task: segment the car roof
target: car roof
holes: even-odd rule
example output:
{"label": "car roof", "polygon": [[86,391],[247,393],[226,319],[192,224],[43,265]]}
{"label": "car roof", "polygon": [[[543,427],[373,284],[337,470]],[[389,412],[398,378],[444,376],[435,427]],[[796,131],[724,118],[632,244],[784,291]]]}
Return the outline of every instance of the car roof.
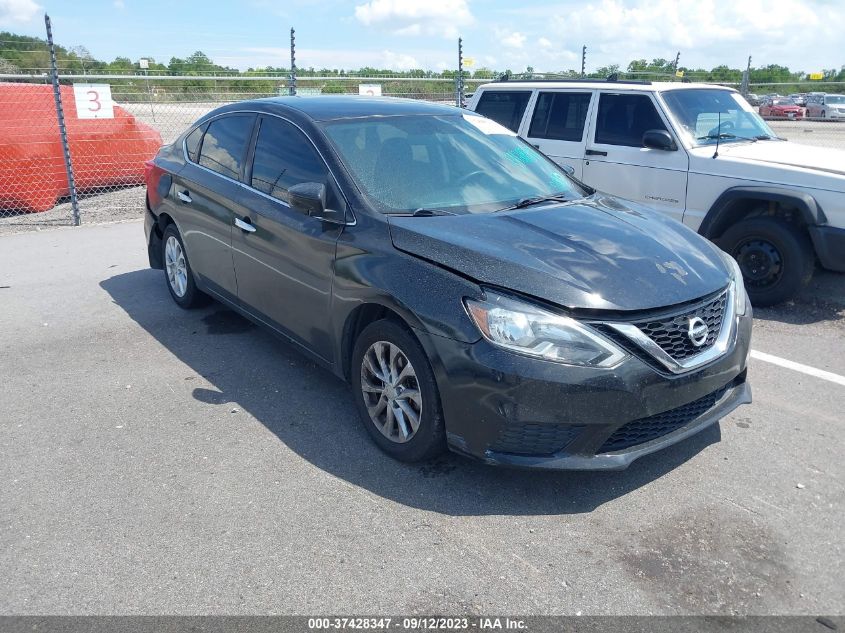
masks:
{"label": "car roof", "polygon": [[324,121],[348,118],[357,118],[375,116],[408,115],[453,115],[465,112],[453,106],[409,99],[386,97],[373,97],[350,95],[321,95],[319,96],[282,96],[238,102],[218,111],[242,110],[253,110],[270,113],[281,114],[288,113],[293,110],[315,121]]}
{"label": "car roof", "polygon": [[481,85],[475,90],[502,90],[543,88],[547,89],[562,88],[580,88],[592,90],[601,89],[617,91],[662,92],[672,90],[682,90],[708,88],[735,91],[734,88],[719,85],[700,83],[672,82],[640,82],[608,81],[599,80],[595,81],[583,80],[568,81],[542,80],[526,81],[501,81]]}

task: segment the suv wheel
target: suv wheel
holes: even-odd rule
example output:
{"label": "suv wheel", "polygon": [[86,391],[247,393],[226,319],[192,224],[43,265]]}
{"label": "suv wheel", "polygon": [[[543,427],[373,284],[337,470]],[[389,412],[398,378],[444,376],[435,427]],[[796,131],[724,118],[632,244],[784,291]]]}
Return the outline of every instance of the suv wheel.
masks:
{"label": "suv wheel", "polygon": [[717,241],[718,245],[736,259],[742,271],[746,288],[752,304],[759,307],[771,306],[794,297],[811,279],[814,267],[814,256],[812,246],[807,233],[780,219],[768,217],[758,217],[744,220],[728,228]]}
{"label": "suv wheel", "polygon": [[381,320],[367,326],[357,339],[351,361],[351,378],[353,393],[362,421],[373,439],[382,450],[398,460],[409,462],[431,459],[445,450],[445,430],[438,389],[426,354],[414,336],[399,324],[388,320]]}
{"label": "suv wheel", "polygon": [[173,300],[182,308],[189,309],[199,307],[208,303],[209,297],[200,291],[196,286],[193,274],[181,236],[178,230],[174,224],[169,224],[164,231],[162,238],[162,259],[167,286]]}

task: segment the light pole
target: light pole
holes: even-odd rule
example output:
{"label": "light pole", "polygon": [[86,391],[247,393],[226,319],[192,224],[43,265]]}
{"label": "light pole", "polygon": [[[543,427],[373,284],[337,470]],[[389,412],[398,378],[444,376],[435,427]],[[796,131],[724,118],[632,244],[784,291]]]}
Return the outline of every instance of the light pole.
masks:
{"label": "light pole", "polygon": [[148,95],[148,99],[151,110],[151,115],[154,122],[155,120],[155,115],[154,110],[151,90],[148,77],[149,60],[145,58],[141,58],[139,61],[139,66],[144,72],[146,86]]}

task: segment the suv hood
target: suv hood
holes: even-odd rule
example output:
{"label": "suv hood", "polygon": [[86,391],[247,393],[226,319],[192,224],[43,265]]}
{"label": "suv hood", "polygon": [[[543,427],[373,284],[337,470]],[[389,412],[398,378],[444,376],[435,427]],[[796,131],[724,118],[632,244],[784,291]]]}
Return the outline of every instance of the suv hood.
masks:
{"label": "suv hood", "polygon": [[[748,161],[821,171],[845,177],[845,152],[835,149],[803,145],[799,143],[775,141],[759,141],[755,143],[740,142],[719,144],[719,155],[724,159],[730,159]],[[694,148],[694,153],[711,159],[715,148],[709,146],[702,148]]]}
{"label": "suv hood", "polygon": [[683,225],[632,203],[598,195],[587,199],[515,211],[472,215],[424,217],[388,216],[393,245],[398,249],[456,271],[478,282],[530,295],[573,309],[599,309],[629,311],[652,309],[694,300],[725,287],[730,275],[715,246]]}

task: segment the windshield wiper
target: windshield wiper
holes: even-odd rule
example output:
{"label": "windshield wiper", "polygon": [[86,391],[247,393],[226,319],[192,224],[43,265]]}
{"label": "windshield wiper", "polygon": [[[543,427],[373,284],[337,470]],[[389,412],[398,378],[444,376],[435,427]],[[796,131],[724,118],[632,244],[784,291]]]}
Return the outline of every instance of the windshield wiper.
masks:
{"label": "windshield wiper", "polygon": [[410,213],[403,213],[391,214],[393,215],[409,217],[423,217],[446,216],[453,216],[457,214],[440,209],[426,208],[419,208]]}
{"label": "windshield wiper", "polygon": [[512,205],[496,210],[496,212],[506,211],[524,208],[549,201],[564,202],[568,202],[572,199],[566,197],[562,194],[554,194],[556,195],[541,196],[525,198]]}
{"label": "windshield wiper", "polygon": [[760,135],[753,137],[757,140],[772,140],[782,141],[787,140],[781,137],[775,136],[767,135],[763,134],[765,135]]}
{"label": "windshield wiper", "polygon": [[748,137],[738,136],[733,134],[727,133],[722,133],[718,134],[709,134],[704,136],[700,136],[695,140],[709,140],[732,139],[744,140],[748,141],[755,142],[760,139],[757,137]]}

